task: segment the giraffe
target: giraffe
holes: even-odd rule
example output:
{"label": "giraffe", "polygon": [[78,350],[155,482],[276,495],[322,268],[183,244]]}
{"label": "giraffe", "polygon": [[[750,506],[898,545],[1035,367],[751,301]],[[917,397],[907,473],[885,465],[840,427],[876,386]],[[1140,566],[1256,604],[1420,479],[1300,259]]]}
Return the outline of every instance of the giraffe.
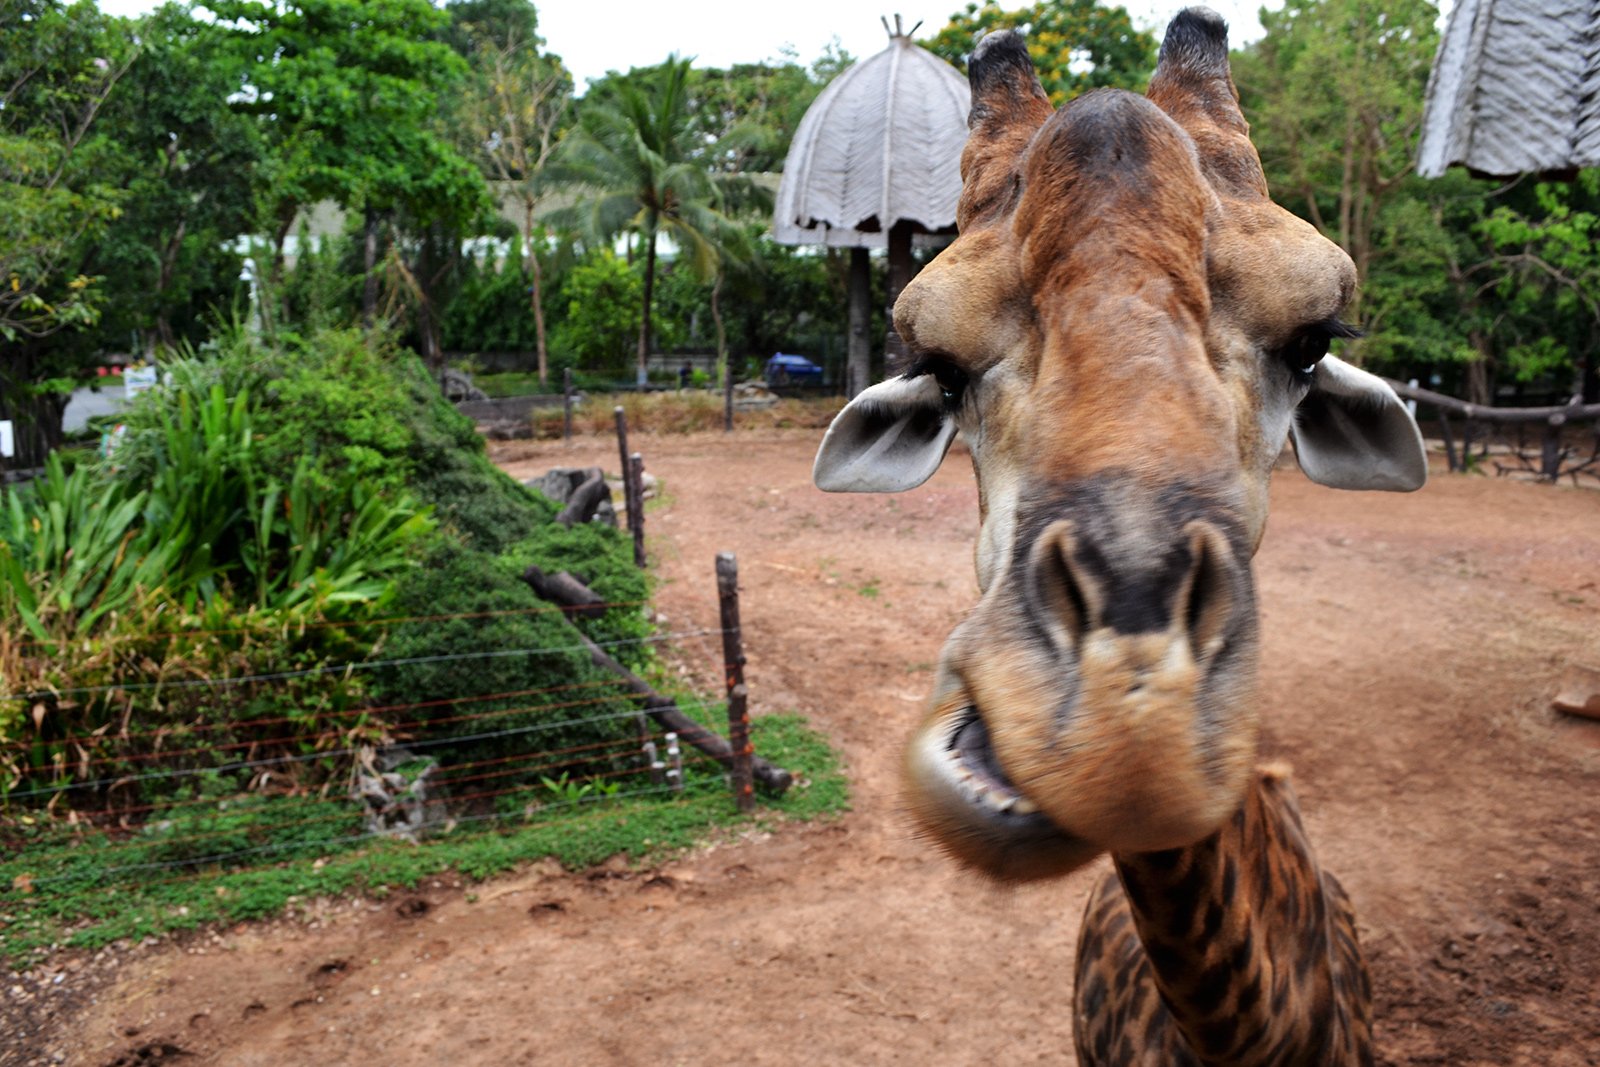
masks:
{"label": "giraffe", "polygon": [[1097,89],[1055,111],[1045,98],[1020,35],[1006,30],[982,38],[970,59],[971,107],[956,239],[900,294],[894,324],[912,353],[909,369],[862,392],[832,422],[815,459],[814,482],[825,491],[892,492],[916,487],[936,471],[957,434],[971,453],[981,513],[974,554],[980,599],[944,644],[927,717],[909,743],[904,769],[909,807],[920,830],[963,863],[1004,882],[1059,877],[1109,852],[1112,867],[1091,893],[1079,941],[1074,1000],[1076,1050],[1081,1064],[1371,1064],[1370,984],[1346,893],[1314,859],[1284,767],[1258,765],[1258,619],[1251,563],[1266,526],[1269,476],[1288,438],[1307,477],[1332,488],[1413,491],[1426,480],[1426,458],[1415,422],[1385,382],[1328,354],[1332,340],[1357,335],[1340,317],[1355,292],[1356,272],[1344,251],[1271,201],[1227,65],[1227,25],[1213,11],[1191,7],[1170,23],[1146,95]]}

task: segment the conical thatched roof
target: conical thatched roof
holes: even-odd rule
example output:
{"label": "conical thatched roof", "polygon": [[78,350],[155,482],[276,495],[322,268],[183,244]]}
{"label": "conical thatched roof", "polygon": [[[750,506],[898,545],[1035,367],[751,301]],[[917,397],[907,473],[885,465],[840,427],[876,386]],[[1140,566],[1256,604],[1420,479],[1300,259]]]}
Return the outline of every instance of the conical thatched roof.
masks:
{"label": "conical thatched roof", "polygon": [[854,65],[832,81],[808,109],[793,138],[776,200],[773,237],[782,243],[883,247],[888,229],[900,220],[912,221],[930,232],[953,228],[960,189],[959,159],[968,134],[966,121],[971,99],[966,79],[944,61],[912,43],[909,37],[895,34],[886,50]]}
{"label": "conical thatched roof", "polygon": [[1595,0],[1456,0],[1438,53],[1428,87],[1418,159],[1419,174],[1435,178],[1457,162],[1481,174],[1496,176],[1570,170],[1600,165],[1600,53],[1595,36],[1600,29],[1600,3]]}

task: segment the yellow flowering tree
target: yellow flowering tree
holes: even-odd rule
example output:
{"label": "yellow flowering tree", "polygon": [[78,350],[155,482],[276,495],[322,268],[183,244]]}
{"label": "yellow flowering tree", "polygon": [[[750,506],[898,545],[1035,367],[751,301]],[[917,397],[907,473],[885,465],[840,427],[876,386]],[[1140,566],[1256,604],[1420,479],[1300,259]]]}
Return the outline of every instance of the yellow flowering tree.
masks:
{"label": "yellow flowering tree", "polygon": [[1027,35],[1028,49],[1042,83],[1053,104],[1059,106],[1088,89],[1109,86],[1142,90],[1155,63],[1156,41],[1152,34],[1135,28],[1127,11],[1121,6],[1103,6],[1091,0],[1043,0],[1028,7],[1007,11],[992,0],[969,3],[924,46],[962,70],[980,32],[1005,28],[1018,29]]}

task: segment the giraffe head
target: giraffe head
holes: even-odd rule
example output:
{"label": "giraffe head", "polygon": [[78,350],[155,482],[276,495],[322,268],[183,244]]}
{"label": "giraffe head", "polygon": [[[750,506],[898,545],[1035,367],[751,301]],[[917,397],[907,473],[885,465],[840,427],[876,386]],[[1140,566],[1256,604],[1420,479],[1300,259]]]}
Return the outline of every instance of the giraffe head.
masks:
{"label": "giraffe head", "polygon": [[1249,783],[1257,745],[1257,616],[1250,561],[1266,525],[1269,474],[1288,436],[1310,478],[1337,488],[1417,489],[1427,473],[1420,437],[1410,416],[1383,381],[1327,355],[1330,340],[1353,332],[1338,319],[1357,283],[1350,258],[1313,228],[1271,202],[1228,69],[1225,23],[1211,11],[1190,8],[1171,22],[1146,96],[1101,89],[1053,111],[1016,33],[989,34],[972,55],[970,133],[963,159],[958,238],[901,293],[894,324],[915,357],[909,371],[862,392],[833,421],[815,462],[814,481],[826,491],[909,490],[932,475],[958,432],[973,458],[982,515],[975,556],[981,600],[945,643],[929,717],[912,740],[906,764],[911,808],[921,827],[956,856],[1002,879],[1064,874],[1102,851],[1133,852],[1185,846],[1213,831],[1237,808]]}

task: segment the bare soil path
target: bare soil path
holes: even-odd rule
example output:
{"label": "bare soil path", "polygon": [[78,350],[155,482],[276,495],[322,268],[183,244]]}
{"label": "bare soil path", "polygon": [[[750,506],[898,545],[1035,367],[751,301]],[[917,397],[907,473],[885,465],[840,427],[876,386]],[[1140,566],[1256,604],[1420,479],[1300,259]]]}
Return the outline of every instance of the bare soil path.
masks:
{"label": "bare soil path", "polygon": [[[738,552],[754,711],[803,711],[844,751],[855,808],[840,820],[723,841],[646,871],[619,864],[580,874],[536,868],[467,891],[445,879],[404,900],[322,906],[307,918],[249,925],[72,964],[10,993],[28,1000],[35,1037],[0,1051],[0,1061],[130,1065],[179,1055],[189,1064],[1002,1064],[1071,1061],[1070,970],[1082,901],[1100,866],[1055,885],[1002,891],[965,875],[909,837],[896,801],[899,745],[918,715],[943,638],[976,596],[970,556],[977,511],[970,469],[958,452],[924,488],[896,497],[826,497],[809,486],[816,431],[761,431],[733,436],[640,437],[635,444],[666,491],[647,516],[661,609],[674,629],[715,623],[714,553]],[[1560,720],[1547,707],[1564,664],[1600,660],[1600,493],[1443,475],[1416,496],[1333,493],[1287,469],[1275,478],[1273,520],[1257,565],[1265,626],[1266,754],[1290,761],[1316,847],[1353,893],[1374,972],[1383,1063],[1561,1067],[1600,1063],[1600,725]],[[617,465],[613,443],[499,445],[499,462],[522,478],[558,465]],[[677,650],[708,691],[717,684],[718,650],[707,640]]]}

